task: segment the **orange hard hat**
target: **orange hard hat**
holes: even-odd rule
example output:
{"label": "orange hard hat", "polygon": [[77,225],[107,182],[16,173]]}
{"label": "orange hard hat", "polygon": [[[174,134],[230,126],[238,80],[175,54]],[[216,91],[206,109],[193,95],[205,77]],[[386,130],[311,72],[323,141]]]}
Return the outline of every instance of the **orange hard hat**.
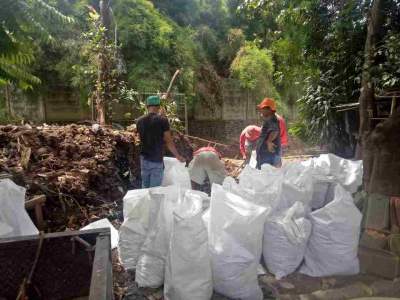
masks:
{"label": "orange hard hat", "polygon": [[270,98],[266,98],[258,105],[257,106],[258,109],[261,109],[269,107],[271,110],[275,112],[276,110],[276,105],[274,100]]}

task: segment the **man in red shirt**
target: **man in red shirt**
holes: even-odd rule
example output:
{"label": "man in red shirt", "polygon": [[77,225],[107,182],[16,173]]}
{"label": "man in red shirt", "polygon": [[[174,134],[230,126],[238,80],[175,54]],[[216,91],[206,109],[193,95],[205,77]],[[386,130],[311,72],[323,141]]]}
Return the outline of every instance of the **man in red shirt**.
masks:
{"label": "man in red shirt", "polygon": [[255,125],[249,125],[241,133],[239,142],[240,144],[240,152],[242,156],[246,163],[246,164],[250,161],[251,155],[253,150],[255,150],[255,146],[258,138],[259,138],[261,130],[261,128]]}
{"label": "man in red shirt", "polygon": [[[261,128],[255,125],[249,125],[241,133],[239,142],[240,146],[240,152],[243,158],[246,161],[246,165],[250,160],[252,151],[255,150],[255,146],[258,138],[260,137]],[[281,146],[282,150],[286,149],[288,145],[288,141],[287,130],[284,118],[281,116],[275,113],[279,123],[280,134],[281,142]],[[278,166],[282,162],[277,162]],[[282,157],[282,152],[280,156]]]}

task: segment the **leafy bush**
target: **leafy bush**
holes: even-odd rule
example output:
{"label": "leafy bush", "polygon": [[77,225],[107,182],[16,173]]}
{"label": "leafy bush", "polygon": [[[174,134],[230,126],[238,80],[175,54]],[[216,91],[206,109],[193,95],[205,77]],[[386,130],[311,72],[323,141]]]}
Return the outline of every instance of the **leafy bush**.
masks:
{"label": "leafy bush", "polygon": [[232,76],[240,80],[240,85],[244,88],[251,90],[258,88],[262,88],[262,86],[267,85],[271,86],[273,71],[274,73],[274,67],[272,59],[268,51],[264,49],[260,49],[255,43],[247,42],[245,46],[241,47],[231,65]]}

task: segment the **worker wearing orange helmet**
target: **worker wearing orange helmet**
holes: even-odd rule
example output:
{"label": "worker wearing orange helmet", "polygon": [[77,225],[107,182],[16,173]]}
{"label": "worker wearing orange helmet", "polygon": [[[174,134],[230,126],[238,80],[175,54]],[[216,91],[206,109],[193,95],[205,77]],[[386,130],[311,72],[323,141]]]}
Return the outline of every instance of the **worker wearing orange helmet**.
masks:
{"label": "worker wearing orange helmet", "polygon": [[276,105],[274,100],[270,98],[265,98],[257,107],[263,119],[263,124],[260,135],[257,141],[256,149],[257,159],[257,168],[260,169],[262,164],[269,164],[275,166],[280,166],[281,158],[281,142],[279,121],[275,113],[276,111]]}

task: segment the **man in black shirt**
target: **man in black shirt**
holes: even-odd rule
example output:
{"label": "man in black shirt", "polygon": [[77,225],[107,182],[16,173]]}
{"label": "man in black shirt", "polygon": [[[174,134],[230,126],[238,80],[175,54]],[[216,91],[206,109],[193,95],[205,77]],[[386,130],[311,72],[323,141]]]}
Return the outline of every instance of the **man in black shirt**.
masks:
{"label": "man in black shirt", "polygon": [[148,113],[137,120],[137,130],[139,134],[141,143],[140,148],[141,173],[142,181],[142,188],[147,188],[160,186],[162,182],[164,170],[163,157],[163,148],[164,142],[170,151],[179,161],[184,162],[185,160],[177,151],[171,135],[169,122],[167,118],[159,114],[160,110],[160,98],[157,96],[149,96],[146,101]]}
{"label": "man in black shirt", "polygon": [[280,135],[279,122],[275,114],[276,110],[275,100],[269,98],[265,98],[257,107],[259,110],[264,120],[263,125],[261,129],[261,133],[258,139],[256,148],[257,160],[257,168],[260,169],[262,164],[267,163],[276,167],[276,163],[280,161],[281,145]]}

